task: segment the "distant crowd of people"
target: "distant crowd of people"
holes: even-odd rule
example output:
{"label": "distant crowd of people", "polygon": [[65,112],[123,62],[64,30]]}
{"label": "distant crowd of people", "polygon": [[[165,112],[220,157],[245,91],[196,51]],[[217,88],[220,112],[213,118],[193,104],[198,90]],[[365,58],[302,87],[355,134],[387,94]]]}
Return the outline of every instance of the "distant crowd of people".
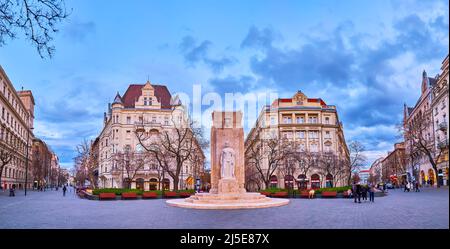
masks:
{"label": "distant crowd of people", "polygon": [[362,185],[358,183],[353,183],[352,188],[347,191],[347,193],[350,198],[354,198],[354,202],[357,203],[361,203],[361,198],[363,201],[367,201],[367,197],[369,196],[369,202],[374,202],[375,192],[376,192],[376,188],[374,184]]}

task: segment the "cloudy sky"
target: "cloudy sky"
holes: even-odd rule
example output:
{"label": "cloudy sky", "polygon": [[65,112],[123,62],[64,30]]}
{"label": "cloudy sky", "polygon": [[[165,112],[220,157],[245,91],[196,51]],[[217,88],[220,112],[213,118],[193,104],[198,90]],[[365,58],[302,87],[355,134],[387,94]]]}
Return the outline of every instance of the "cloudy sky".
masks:
{"label": "cloudy sky", "polygon": [[130,83],[144,83],[149,78],[152,83],[167,85],[171,92],[184,92],[191,95],[194,84],[201,85],[202,93],[216,92],[220,95],[230,92],[252,93],[259,92],[276,92],[279,97],[290,97],[299,89],[311,98],[320,97],[328,104],[337,106],[347,140],[359,140],[366,146],[369,163],[391,149],[398,138],[396,126],[402,119],[403,102],[413,106],[419,96],[422,71],[426,70],[430,77],[439,73],[441,62],[448,53],[449,25],[448,1],[421,1],[417,0],[337,1],[328,0],[290,1],[113,1],[66,0],[67,7],[72,9],[69,19],[61,24],[53,42],[57,51],[52,59],[41,59],[29,42],[21,38],[10,41],[0,48],[0,63],[17,89],[22,87],[32,90],[36,101],[35,120],[35,135],[45,140],[59,155],[63,166],[71,168],[75,154],[74,148],[82,139],[93,139],[101,131],[103,113],[118,91],[123,93]]}

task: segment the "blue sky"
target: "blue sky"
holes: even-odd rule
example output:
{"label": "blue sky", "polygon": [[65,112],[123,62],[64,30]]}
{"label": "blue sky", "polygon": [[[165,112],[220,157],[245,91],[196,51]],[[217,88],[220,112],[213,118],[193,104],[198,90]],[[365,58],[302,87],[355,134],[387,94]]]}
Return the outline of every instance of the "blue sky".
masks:
{"label": "blue sky", "polygon": [[67,0],[65,5],[73,10],[68,20],[61,24],[53,42],[57,51],[52,59],[41,59],[30,43],[20,37],[0,47],[0,63],[17,89],[22,87],[32,90],[36,101],[35,135],[45,140],[59,155],[63,166],[71,168],[75,154],[74,148],[84,138],[92,140],[102,129],[103,113],[117,91],[124,92],[130,83],[144,83],[149,77],[152,82],[167,85],[171,91],[191,93],[193,84],[201,84],[203,93],[214,91],[222,94],[229,91],[252,92],[276,91],[280,97],[291,97],[296,90],[302,90],[308,97],[321,97],[329,104],[337,106],[347,140],[357,139],[366,146],[369,163],[392,148],[399,136],[395,126],[401,121],[403,104],[414,105],[419,95],[421,75],[424,68],[431,77],[439,73],[441,62],[448,53],[449,29],[448,1],[385,0],[369,1],[334,1],[328,0],[298,1],[110,1]]}

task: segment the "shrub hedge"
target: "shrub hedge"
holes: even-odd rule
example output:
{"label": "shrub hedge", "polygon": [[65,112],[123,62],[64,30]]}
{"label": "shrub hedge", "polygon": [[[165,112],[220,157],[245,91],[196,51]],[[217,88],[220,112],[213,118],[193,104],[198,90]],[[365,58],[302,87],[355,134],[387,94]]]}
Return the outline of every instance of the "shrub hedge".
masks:
{"label": "shrub hedge", "polygon": [[[144,191],[145,192],[154,192],[159,196],[163,195],[161,190],[145,191],[136,189],[132,189],[114,188],[104,188],[102,189],[96,189],[91,192],[95,195],[97,195],[101,193],[114,193],[117,195],[121,195],[122,193],[129,192],[134,192],[138,195],[142,195]],[[191,194],[195,193],[195,190],[189,189],[191,190],[180,190],[176,191],[177,193],[184,192],[191,193]],[[164,191],[167,192],[169,191]]]}
{"label": "shrub hedge", "polygon": [[[325,191],[334,191],[338,193],[341,193],[348,190],[349,189],[351,189],[351,186],[343,186],[345,187],[341,187],[323,188],[317,189],[315,190],[315,194],[320,194]],[[270,189],[261,190],[260,193],[263,192],[268,192],[272,194],[274,193],[283,192],[288,192],[290,196],[292,194],[297,195],[299,194],[299,190],[295,189],[296,190],[292,190],[280,188],[268,188]]]}

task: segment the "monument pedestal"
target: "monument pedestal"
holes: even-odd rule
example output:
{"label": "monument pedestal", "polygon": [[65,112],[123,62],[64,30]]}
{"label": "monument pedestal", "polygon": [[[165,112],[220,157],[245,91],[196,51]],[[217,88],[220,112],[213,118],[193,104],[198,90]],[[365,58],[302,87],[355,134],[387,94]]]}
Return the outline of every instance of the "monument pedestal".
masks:
{"label": "monument pedestal", "polygon": [[219,180],[218,189],[218,193],[223,194],[235,193],[239,193],[238,183],[236,179],[221,179]]}
{"label": "monument pedestal", "polygon": [[245,209],[264,208],[281,206],[285,205],[289,203],[289,199],[275,198],[269,198],[259,193],[220,194],[202,193],[198,193],[186,199],[175,199],[166,201],[167,204],[171,206],[187,208],[198,209]]}

